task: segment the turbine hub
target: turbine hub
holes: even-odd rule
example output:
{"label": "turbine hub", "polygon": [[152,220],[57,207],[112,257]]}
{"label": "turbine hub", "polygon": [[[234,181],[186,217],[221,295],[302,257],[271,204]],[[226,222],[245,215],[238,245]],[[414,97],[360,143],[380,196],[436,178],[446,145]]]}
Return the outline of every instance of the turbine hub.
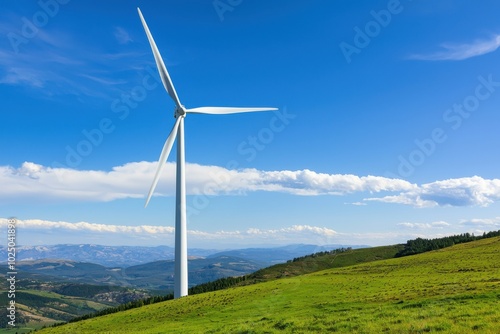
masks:
{"label": "turbine hub", "polygon": [[185,107],[183,106],[179,107],[176,107],[174,114],[175,119],[176,118],[181,117],[185,117],[186,113]]}

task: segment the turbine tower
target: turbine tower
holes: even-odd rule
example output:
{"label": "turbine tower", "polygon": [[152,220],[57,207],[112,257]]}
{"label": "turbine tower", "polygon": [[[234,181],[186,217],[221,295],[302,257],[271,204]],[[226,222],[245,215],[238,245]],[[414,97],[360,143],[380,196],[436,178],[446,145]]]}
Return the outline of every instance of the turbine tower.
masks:
{"label": "turbine tower", "polygon": [[226,114],[277,110],[277,108],[245,108],[223,107],[202,107],[187,109],[181,103],[171,80],[169,74],[143,16],[138,7],[138,12],[151,47],[160,76],[166,91],[173,100],[175,104],[174,116],[176,120],[174,125],[162,149],[153,181],[146,200],[145,207],[147,206],[153,194],[160,177],[162,170],[177,137],[176,195],[175,230],[175,260],[174,283],[174,299],[188,295],[187,243],[186,222],[186,195],[185,172],[184,125],[184,119],[188,113],[215,114]]}

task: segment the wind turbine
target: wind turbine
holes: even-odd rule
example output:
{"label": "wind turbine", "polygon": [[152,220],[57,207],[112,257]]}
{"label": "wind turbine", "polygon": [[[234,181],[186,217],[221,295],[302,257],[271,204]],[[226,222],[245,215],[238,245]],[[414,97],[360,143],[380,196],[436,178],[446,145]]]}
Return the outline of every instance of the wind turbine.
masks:
{"label": "wind turbine", "polygon": [[184,118],[190,113],[213,114],[219,115],[224,114],[277,110],[277,108],[245,108],[223,107],[202,107],[187,109],[182,105],[171,80],[169,74],[143,16],[138,7],[138,12],[151,47],[160,76],[166,91],[173,100],[175,104],[174,116],[176,120],[174,125],[162,149],[155,175],[145,203],[146,208],[153,194],[160,177],[162,171],[176,138],[177,138],[176,198],[175,229],[175,260],[174,283],[174,299],[188,295],[187,245],[186,222],[186,195],[185,172],[184,122]]}

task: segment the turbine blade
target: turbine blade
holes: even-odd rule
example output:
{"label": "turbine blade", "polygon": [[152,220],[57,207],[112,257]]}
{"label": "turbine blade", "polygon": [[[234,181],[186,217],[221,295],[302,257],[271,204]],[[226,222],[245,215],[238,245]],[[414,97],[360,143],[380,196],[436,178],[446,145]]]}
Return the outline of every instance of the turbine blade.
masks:
{"label": "turbine blade", "polygon": [[151,47],[160,76],[164,86],[170,96],[178,107],[181,107],[181,104],[172,82],[170,78],[169,74],[154,40],[152,36],[145,20],[139,8],[137,8],[141,20],[148,39]]}
{"label": "turbine blade", "polygon": [[276,108],[246,108],[224,107],[199,107],[197,108],[188,109],[187,108],[186,113],[190,113],[213,114],[231,114],[235,113],[254,112],[266,111],[279,110]]}
{"label": "turbine blade", "polygon": [[153,194],[160,177],[162,171],[171,150],[174,142],[177,135],[178,128],[182,117],[178,117],[165,143],[160,156],[158,163],[157,169],[150,189],[146,201],[145,206],[146,208]]}

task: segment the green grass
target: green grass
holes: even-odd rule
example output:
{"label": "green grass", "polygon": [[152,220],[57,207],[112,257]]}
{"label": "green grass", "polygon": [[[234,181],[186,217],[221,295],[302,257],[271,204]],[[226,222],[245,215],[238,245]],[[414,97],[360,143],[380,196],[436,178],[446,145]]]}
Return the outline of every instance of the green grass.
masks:
{"label": "green grass", "polygon": [[398,252],[405,247],[402,245],[392,245],[390,246],[383,246],[370,248],[354,249],[341,253],[329,254],[311,257],[311,256],[301,258],[299,261],[293,262],[291,261],[284,263],[261,269],[254,273],[247,275],[248,279],[240,285],[245,285],[277,279],[277,278],[290,277],[311,273],[327,269],[337,268],[374,261],[394,258]]}
{"label": "green grass", "polygon": [[409,257],[378,261],[346,267],[321,271],[314,273],[182,298],[44,330],[39,333],[316,333],[320,332],[389,333],[500,333],[500,238],[491,238]]}

